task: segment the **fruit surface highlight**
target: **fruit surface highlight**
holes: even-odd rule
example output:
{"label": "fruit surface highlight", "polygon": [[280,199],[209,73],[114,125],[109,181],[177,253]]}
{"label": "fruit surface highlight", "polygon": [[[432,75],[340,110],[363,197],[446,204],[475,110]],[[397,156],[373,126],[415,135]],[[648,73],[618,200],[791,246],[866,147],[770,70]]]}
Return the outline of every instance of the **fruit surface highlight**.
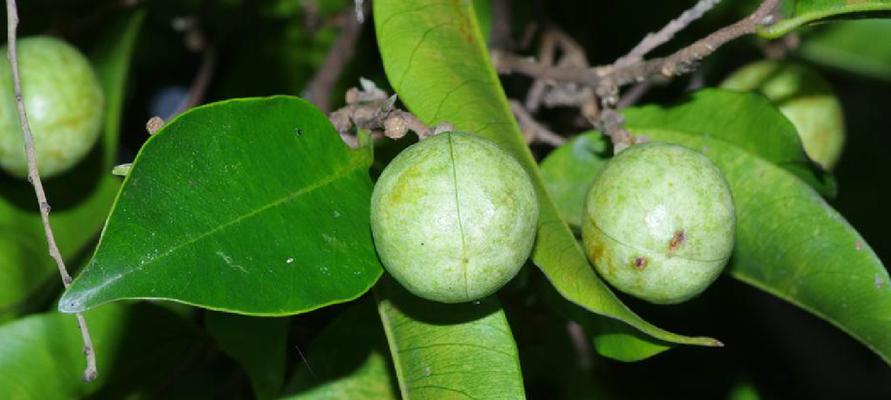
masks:
{"label": "fruit surface highlight", "polygon": [[741,68],[732,74],[721,84],[722,88],[744,91],[758,91],[772,101],[797,129],[805,151],[810,158],[829,171],[835,166],[841,155],[845,139],[844,123],[841,105],[828,82],[814,70],[802,64],[769,60],[750,64]]}
{"label": "fruit surface highlight", "polygon": [[681,146],[657,142],[633,145],[611,159],[597,177],[586,198],[585,215],[582,225],[583,241],[586,253],[600,275],[620,291],[651,302],[661,304],[679,303],[698,295],[718,277],[730,256],[733,248],[735,223],[734,206],[730,190],[720,170],[706,156]]}
{"label": "fruit surface highlight", "polygon": [[[77,49],[60,40],[49,37],[39,36],[21,39],[17,43],[17,54],[25,106],[33,137],[40,176],[49,177],[65,171],[83,159],[96,142],[100,131],[104,101],[102,89],[89,62]],[[27,175],[27,162],[15,100],[15,93],[9,63],[3,61],[0,65],[0,167],[12,175],[21,177]],[[8,49],[4,46],[1,51],[6,54]]]}
{"label": "fruit surface highlight", "polygon": [[426,299],[447,303],[458,303],[476,300],[493,293],[515,276],[528,257],[533,244],[538,217],[538,203],[534,189],[526,172],[515,159],[492,142],[470,134],[453,132],[436,135],[411,146],[398,155],[382,173],[373,191],[371,206],[371,225],[376,247],[382,263],[390,274],[411,292]]}

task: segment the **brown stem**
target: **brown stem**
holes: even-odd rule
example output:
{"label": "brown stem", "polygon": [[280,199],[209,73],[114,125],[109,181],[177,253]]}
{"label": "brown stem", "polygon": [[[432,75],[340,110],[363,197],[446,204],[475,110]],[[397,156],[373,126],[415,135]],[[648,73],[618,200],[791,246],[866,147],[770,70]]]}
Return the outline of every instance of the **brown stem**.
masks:
{"label": "brown stem", "polygon": [[354,57],[356,45],[361,32],[361,25],[352,10],[339,15],[342,21],[342,29],[339,35],[328,51],[325,59],[307,86],[306,93],[306,98],[324,112],[329,112],[331,107],[330,100],[333,89],[341,75],[344,68]]}
{"label": "brown stem", "polygon": [[735,23],[725,27],[668,56],[635,63],[626,66],[612,65],[587,68],[550,66],[541,65],[530,59],[498,51],[493,51],[493,60],[500,71],[507,73],[520,73],[540,79],[548,79],[556,81],[579,83],[600,89],[604,85],[618,87],[659,77],[670,78],[690,72],[698,62],[726,43],[742,36],[754,33],[757,26],[768,22],[780,0],[765,0],[751,15]]}
{"label": "brown stem", "polygon": [[[39,174],[33,138],[28,119],[23,97],[17,57],[16,42],[16,32],[19,21],[15,0],[6,0],[7,13],[8,57],[10,63],[15,92],[17,109],[22,130],[28,166],[28,178],[32,185],[36,195],[50,255],[56,263],[64,286],[68,288],[72,280],[68,272],[54,237],[49,218],[50,207]],[[81,313],[77,313],[76,318],[83,340],[83,350],[87,363],[83,377],[84,381],[90,381],[96,378],[98,374],[94,350],[86,321]]]}

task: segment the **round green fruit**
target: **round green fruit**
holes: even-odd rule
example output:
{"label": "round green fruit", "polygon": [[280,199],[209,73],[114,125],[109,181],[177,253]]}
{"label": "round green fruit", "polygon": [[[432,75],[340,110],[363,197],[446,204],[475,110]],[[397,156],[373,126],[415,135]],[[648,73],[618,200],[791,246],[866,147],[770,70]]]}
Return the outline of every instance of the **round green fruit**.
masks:
{"label": "round green fruit", "polygon": [[758,91],[777,105],[780,110],[796,127],[806,153],[813,160],[828,170],[834,167],[841,155],[845,139],[844,125],[842,108],[829,83],[815,71],[803,65],[790,62],[768,60],[749,64],[736,71],[721,84],[723,88],[745,91]]}
{"label": "round green fruit", "polygon": [[[48,37],[39,36],[21,39],[17,42],[18,64],[22,83],[23,97],[34,141],[40,176],[47,177],[58,174],[70,168],[84,158],[96,142],[99,134],[104,104],[103,92],[91,66],[87,60],[77,49],[62,41]],[[0,65],[0,166],[9,173],[18,176],[25,176],[27,172],[27,160],[15,100],[15,93],[9,63],[4,61]],[[6,54],[8,49],[4,46],[1,51]]]}
{"label": "round green fruit", "polygon": [[597,177],[587,196],[582,230],[585,250],[600,275],[618,290],[651,302],[661,304],[679,303],[698,295],[718,277],[732,252],[735,226],[734,205],[729,187],[719,169],[702,154],[677,145],[654,142],[631,146],[610,160]]}
{"label": "round green fruit", "polygon": [[528,257],[533,244],[539,211],[535,191],[526,172],[516,160],[492,142],[469,134],[453,132],[436,135],[411,146],[398,155],[384,170],[374,188],[371,204],[371,226],[376,247],[381,260],[388,272],[408,290],[418,296],[443,303],[458,303],[476,300],[495,292],[515,276]]}

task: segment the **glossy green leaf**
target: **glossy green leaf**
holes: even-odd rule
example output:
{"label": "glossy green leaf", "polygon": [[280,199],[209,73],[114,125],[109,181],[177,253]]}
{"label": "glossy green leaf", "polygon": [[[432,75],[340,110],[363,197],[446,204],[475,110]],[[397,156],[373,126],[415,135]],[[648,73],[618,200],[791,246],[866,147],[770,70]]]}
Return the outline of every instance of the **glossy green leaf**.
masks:
{"label": "glossy green leaf", "polygon": [[460,304],[446,304],[430,302],[412,295],[391,279],[384,279],[376,288],[378,309],[386,334],[403,400],[451,398],[496,399],[525,399],[522,375],[516,345],[510,327],[497,299],[491,296],[477,302]]}
{"label": "glossy green leaf", "polygon": [[804,25],[818,21],[829,19],[875,17],[882,17],[891,15],[891,0],[785,0],[780,4],[781,16],[780,20],[759,30],[760,35],[769,38],[776,38],[784,35]]}
{"label": "glossy green leaf", "polygon": [[891,20],[885,19],[869,20],[847,21],[827,25],[809,35],[803,37],[803,41],[796,54],[815,62],[835,68],[891,82],[891,41],[875,39],[891,37]]}
{"label": "glossy green leaf", "polygon": [[298,368],[292,377],[285,392],[286,398],[290,400],[337,400],[342,399],[365,400],[395,400],[399,398],[398,389],[387,352],[387,344],[380,318],[372,301],[366,298],[349,308],[319,334],[317,338],[305,352],[305,359],[297,360]]}
{"label": "glossy green leaf", "polygon": [[110,305],[86,314],[97,357],[98,379],[87,384],[81,380],[85,362],[82,350],[82,339],[74,316],[56,313],[35,314],[4,325],[0,329],[0,399],[62,399],[81,398],[91,394],[106,398],[119,398],[140,386],[160,383],[168,372],[188,358],[198,339],[197,330],[185,321],[170,312],[148,304],[133,305]]}
{"label": "glossy green leaf", "polygon": [[597,132],[586,132],[578,135],[548,154],[540,165],[541,176],[545,186],[552,197],[564,221],[576,229],[581,226],[585,198],[592,182],[611,154],[611,148],[608,138]]}
{"label": "glossy green leaf", "polygon": [[762,95],[721,89],[703,89],[693,94],[688,98],[670,107],[651,105],[624,110],[628,129],[646,128],[698,132],[724,140],[782,167],[794,174],[827,196],[834,197],[837,190],[835,181],[831,174],[824,171],[807,157],[795,127],[771,102]]}
{"label": "glossy green leaf", "polygon": [[135,159],[92,259],[59,302],[63,312],[81,311],[109,301],[130,298],[166,299],[234,313],[272,316],[298,313],[357,298],[373,284],[382,272],[373,247],[369,225],[370,183],[367,152],[350,152],[324,114],[305,101],[291,97],[231,100],[192,109],[170,122],[148,140]]}
{"label": "glossy green leaf", "polygon": [[642,130],[653,139],[681,144],[702,152],[713,160],[723,171],[733,193],[737,211],[737,238],[729,272],[734,277],[799,306],[830,322],[860,341],[891,363],[891,281],[885,267],[862,237],[810,187],[778,166],[713,136],[672,131]]}
{"label": "glossy green leaf", "polygon": [[205,316],[205,326],[208,332],[214,339],[221,350],[239,363],[250,378],[256,399],[272,399],[278,394],[284,382],[287,340],[288,320],[284,318],[273,318],[251,317],[209,311]]}
{"label": "glossy green leaf", "polygon": [[[51,221],[57,243],[65,259],[70,261],[76,259],[93,240],[106,218],[121,180],[108,174],[116,157],[121,115],[124,99],[124,91],[131,54],[145,14],[141,11],[135,11],[113,21],[105,31],[89,55],[105,94],[106,106],[102,138],[87,158],[70,171],[43,182],[52,207]],[[56,265],[48,255],[43,229],[33,190],[29,183],[0,173],[0,321],[14,316],[29,308],[28,302],[45,287],[56,287],[49,282],[59,280]]]}
{"label": "glossy green leaf", "polygon": [[443,2],[428,0],[381,0],[374,3],[377,38],[388,79],[410,111],[429,124],[447,120],[460,130],[472,132],[491,139],[515,156],[530,175],[540,200],[540,219],[533,259],[562,296],[590,311],[620,320],[663,340],[685,344],[716,345],[715,339],[686,337],[662,330],[646,322],[627,308],[595,274],[569,228],[562,219],[554,202],[546,190],[535,162],[512,115],[476,23],[472,7],[468,2]]}

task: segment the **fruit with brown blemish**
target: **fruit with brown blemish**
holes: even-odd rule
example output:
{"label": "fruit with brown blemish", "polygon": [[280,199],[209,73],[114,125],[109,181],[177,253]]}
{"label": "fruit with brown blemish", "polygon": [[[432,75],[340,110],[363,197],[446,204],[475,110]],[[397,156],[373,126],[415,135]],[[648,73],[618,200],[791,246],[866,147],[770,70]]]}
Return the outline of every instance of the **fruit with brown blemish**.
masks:
{"label": "fruit with brown blemish", "polygon": [[[24,101],[34,141],[40,176],[47,177],[56,175],[72,167],[84,158],[97,141],[101,126],[104,103],[104,96],[100,85],[89,62],[76,48],[60,40],[44,36],[35,36],[17,41],[17,51]],[[15,99],[15,95],[9,63],[3,61],[0,65],[0,167],[9,173],[20,177],[27,175],[27,162]],[[1,51],[6,54],[8,49],[4,46]]]}
{"label": "fruit with brown blemish", "polygon": [[528,174],[515,159],[491,141],[466,133],[449,132],[431,137],[411,146],[398,155],[383,171],[374,188],[371,205],[371,226],[376,248],[386,270],[410,292],[427,299],[447,303],[458,303],[476,300],[495,292],[516,275],[528,257],[533,244],[539,211],[536,195]]}
{"label": "fruit with brown blemish", "polygon": [[746,65],[732,74],[721,84],[723,88],[746,91],[756,91],[763,94],[776,105],[780,110],[793,124],[797,130],[805,151],[810,158],[828,170],[834,167],[841,155],[845,139],[843,115],[841,105],[829,83],[814,70],[802,64],[786,61],[767,60]]}
{"label": "fruit with brown blemish", "polygon": [[719,276],[732,252],[735,226],[734,205],[729,187],[719,169],[703,154],[677,145],[654,142],[632,146],[611,159],[597,177],[586,198],[582,235],[586,253],[600,275],[618,290],[654,303],[665,304],[677,303],[690,299],[703,291]]}

